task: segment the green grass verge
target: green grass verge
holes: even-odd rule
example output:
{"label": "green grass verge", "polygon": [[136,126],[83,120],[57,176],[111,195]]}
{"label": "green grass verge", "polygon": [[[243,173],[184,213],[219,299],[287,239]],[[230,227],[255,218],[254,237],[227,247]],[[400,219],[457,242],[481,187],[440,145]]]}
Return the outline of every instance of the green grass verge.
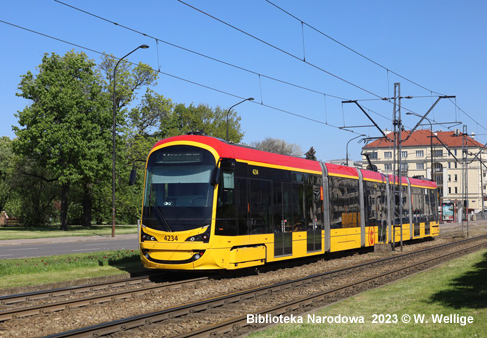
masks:
{"label": "green grass verge", "polygon": [[[95,225],[88,228],[80,226],[68,226],[68,231],[63,231],[59,230],[59,226],[33,227],[0,227],[0,240],[28,239],[60,237],[81,236],[110,236],[112,231],[112,225]],[[116,235],[137,233],[137,225],[116,225],[115,231]]]}
{"label": "green grass verge", "polygon": [[[250,338],[273,337],[285,338],[290,337],[452,337],[487,337],[487,251],[481,251],[455,260],[389,285],[365,292],[325,308],[314,313],[315,317],[333,316],[332,324],[326,318],[324,323],[314,323],[308,319],[307,315],[303,315],[303,323],[282,324],[269,329],[252,334]],[[434,323],[433,315],[457,316],[457,323]],[[363,323],[343,323],[345,316],[363,318]],[[462,325],[461,320],[469,316],[473,317],[473,323]],[[423,324],[415,321],[415,315],[424,315]],[[412,320],[408,323],[403,323],[403,315],[409,315]],[[385,322],[390,314],[390,324]],[[373,323],[374,315],[377,323]]]}
{"label": "green grass verge", "polygon": [[29,258],[0,260],[0,289],[29,286],[48,283],[54,283],[68,281],[75,279],[100,277],[105,276],[127,273],[131,273],[143,271],[143,267],[141,263],[138,250],[118,250],[116,251],[108,251],[89,253],[60,255],[56,256]]}

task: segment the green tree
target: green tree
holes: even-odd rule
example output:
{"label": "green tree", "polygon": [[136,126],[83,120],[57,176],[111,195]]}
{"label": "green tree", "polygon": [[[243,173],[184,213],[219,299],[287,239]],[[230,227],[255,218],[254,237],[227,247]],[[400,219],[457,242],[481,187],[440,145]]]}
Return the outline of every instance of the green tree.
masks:
{"label": "green tree", "polygon": [[[158,72],[154,70],[148,65],[141,63],[134,67],[125,59],[118,64],[116,71],[116,83],[115,104],[117,113],[116,120],[117,125],[116,146],[116,174],[117,180],[116,185],[117,197],[116,202],[117,218],[121,221],[126,218],[124,213],[133,213],[133,209],[127,206],[133,205],[140,209],[139,203],[133,203],[134,195],[140,200],[141,186],[131,187],[127,185],[129,172],[135,160],[139,159],[141,153],[144,153],[143,159],[147,156],[146,152],[152,145],[154,139],[148,134],[152,129],[152,125],[158,118],[159,113],[164,114],[167,102],[163,97],[148,89],[140,105],[130,111],[128,109],[130,105],[137,96],[137,91],[144,87],[152,86],[157,84]],[[110,96],[111,101],[113,96],[113,70],[119,60],[111,56],[104,56],[99,67],[104,75],[104,84],[105,90]],[[99,187],[98,191],[105,191],[104,187]],[[96,194],[101,198],[107,198],[103,195]],[[128,219],[133,219],[134,216],[129,216]]]}
{"label": "green tree", "polygon": [[[191,132],[202,132],[207,135],[217,137],[222,139],[226,139],[226,130],[227,126],[226,122],[227,112],[220,107],[212,108],[207,105],[201,104],[195,107],[192,103],[188,108],[183,104],[178,104],[170,115],[168,121],[161,125],[160,136],[167,137],[181,135]],[[231,142],[238,143],[242,140],[244,134],[241,130],[240,122],[240,118],[234,110],[229,115],[229,139]]]}
{"label": "green tree", "polygon": [[60,188],[57,179],[49,179],[50,175],[45,168],[41,167],[34,161],[25,156],[15,160],[15,172],[19,174],[12,177],[13,195],[8,204],[8,209],[14,215],[22,220],[22,224],[29,226],[42,226],[47,225],[55,220],[59,220],[59,203],[55,204],[54,202],[59,200]]}
{"label": "green tree", "polygon": [[96,70],[95,63],[84,54],[71,51],[62,56],[45,54],[35,76],[31,71],[22,77],[17,95],[31,101],[31,104],[17,114],[19,127],[13,127],[17,137],[13,143],[15,152],[29,159],[34,166],[45,169],[45,173],[51,176],[41,178],[47,181],[55,180],[60,187],[61,213],[61,230],[67,230],[68,197],[70,187],[74,184],[80,184],[89,190],[93,183],[108,172],[109,162],[106,155],[110,149],[111,114],[109,97],[103,90],[101,73]]}
{"label": "green tree", "polygon": [[12,142],[9,137],[4,136],[0,138],[0,211],[5,209],[6,204],[12,195],[12,181],[14,162],[14,155],[12,151]]}
{"label": "green tree", "polygon": [[317,161],[316,154],[316,152],[312,146],[308,151],[308,152],[305,153],[305,158],[310,160]]}

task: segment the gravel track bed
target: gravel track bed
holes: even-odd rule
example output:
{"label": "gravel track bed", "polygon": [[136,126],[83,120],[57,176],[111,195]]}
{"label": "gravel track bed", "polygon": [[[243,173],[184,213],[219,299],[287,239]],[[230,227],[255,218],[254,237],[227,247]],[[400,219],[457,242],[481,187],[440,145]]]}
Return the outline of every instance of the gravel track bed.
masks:
{"label": "gravel track bed", "polygon": [[[356,254],[340,258],[325,259],[305,265],[271,271],[254,275],[232,278],[212,279],[200,282],[194,287],[168,292],[155,292],[140,297],[123,300],[119,300],[87,307],[77,308],[54,313],[49,313],[23,318],[16,319],[0,323],[0,337],[8,338],[13,337],[37,337],[71,330],[92,325],[178,306],[188,303],[262,286],[299,278],[322,272],[334,270],[374,260],[385,256],[372,253],[366,254]],[[404,253],[450,242],[453,240],[446,238],[436,238],[436,240],[423,242],[404,246]],[[188,322],[192,325],[199,324],[206,326],[209,322],[213,322],[223,315],[218,311],[218,315],[209,313],[206,319],[201,318],[196,321],[191,319],[180,319],[179,327],[185,327],[182,322]],[[249,308],[245,308],[245,314],[253,311]],[[401,254],[397,250],[390,255]],[[135,335],[135,331],[131,331],[131,336]],[[363,272],[370,276],[370,271]],[[168,327],[164,325],[164,329],[169,331]],[[333,285],[326,283],[327,288]],[[156,334],[161,338],[161,333]],[[147,331],[142,334],[149,334]]]}
{"label": "gravel track bed", "polygon": [[[436,252],[421,256],[417,256],[406,261],[398,261],[372,268],[362,269],[360,271],[354,270],[353,273],[327,278],[325,282],[321,281],[287,289],[272,293],[272,295],[247,300],[208,311],[197,313],[183,317],[179,319],[165,320],[164,322],[142,327],[136,329],[107,336],[111,338],[143,337],[170,337],[194,330],[209,326],[213,324],[251,313],[260,312],[272,307],[288,302],[296,300],[322,292],[332,290],[346,285],[355,282],[396,270],[403,267],[422,262],[428,258],[438,257],[440,253]],[[356,293],[349,290],[338,296],[334,301],[348,297]],[[454,252],[460,249],[458,246],[441,252],[444,254]],[[395,280],[395,277],[390,276],[386,278],[387,282],[379,283],[381,285]],[[472,246],[472,243],[461,246],[466,247]],[[363,287],[358,290],[363,291]]]}

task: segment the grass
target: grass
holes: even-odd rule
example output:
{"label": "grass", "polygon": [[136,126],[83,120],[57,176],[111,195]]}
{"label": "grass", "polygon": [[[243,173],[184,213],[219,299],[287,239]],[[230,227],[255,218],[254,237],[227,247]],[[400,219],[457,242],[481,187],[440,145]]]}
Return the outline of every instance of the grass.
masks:
{"label": "grass", "polygon": [[[68,226],[68,231],[63,231],[59,230],[59,226],[33,227],[0,227],[0,240],[29,239],[78,236],[111,236],[112,225],[95,225],[88,228],[80,226]],[[116,225],[115,231],[116,235],[137,233],[137,225]]]}
{"label": "grass", "polygon": [[[365,292],[315,312],[316,317],[331,316],[335,318],[347,316],[363,317],[364,323],[351,324],[325,322],[320,324],[309,322],[307,316],[303,314],[303,324],[284,324],[250,335],[251,338],[274,337],[284,338],[291,337],[428,337],[487,337],[487,264],[487,251],[482,251],[463,257],[389,285]],[[433,323],[432,315],[448,315],[471,316],[474,323],[463,325],[456,323]],[[424,315],[425,324],[414,323],[414,315]],[[397,322],[383,323],[385,318],[377,315],[392,315],[391,322],[397,318]],[[405,323],[401,320],[403,315],[409,315],[412,319],[410,323]],[[375,313],[378,323],[372,323]]]}
{"label": "grass", "polygon": [[29,258],[0,260],[0,289],[29,286],[41,284],[68,281],[75,279],[86,278],[92,278],[127,273],[138,272],[144,270],[140,261],[138,250],[118,250],[116,251],[108,251],[89,253],[60,255],[56,256]]}

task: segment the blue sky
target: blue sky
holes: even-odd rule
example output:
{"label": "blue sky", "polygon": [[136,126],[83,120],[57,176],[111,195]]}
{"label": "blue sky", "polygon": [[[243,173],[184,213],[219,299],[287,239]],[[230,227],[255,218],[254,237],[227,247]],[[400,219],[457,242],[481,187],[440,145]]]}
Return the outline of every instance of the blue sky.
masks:
{"label": "blue sky", "polygon": [[[453,1],[414,0],[410,1],[365,1],[271,0],[275,4],[297,18],[291,17],[265,0],[232,1],[214,0],[185,2],[241,30],[234,29],[176,0],[146,1],[109,0],[85,1],[62,0],[68,4],[151,36],[145,36],[78,11],[52,0],[0,1],[1,70],[0,93],[0,136],[15,137],[11,127],[17,123],[15,113],[30,103],[15,96],[21,75],[29,71],[35,72],[45,53],[65,54],[69,50],[82,51],[98,63],[101,56],[95,52],[103,52],[121,57],[141,44],[148,44],[151,48],[137,51],[127,58],[132,62],[144,62],[163,72],[154,90],[177,103],[200,103],[227,108],[247,97],[255,97],[254,101],[241,104],[235,108],[241,117],[245,144],[269,137],[280,138],[300,145],[304,152],[313,146],[320,160],[345,158],[345,144],[357,135],[380,136],[375,127],[353,128],[354,134],[337,127],[372,124],[354,104],[342,104],[342,100],[359,100],[382,129],[392,129],[392,103],[376,99],[393,96],[394,83],[401,82],[401,95],[415,98],[403,101],[403,123],[411,129],[419,118],[405,115],[408,110],[424,115],[439,95],[455,95],[456,99],[442,99],[428,117],[438,122],[462,121],[481,143],[487,142],[487,122],[484,98],[487,92],[487,2],[479,0]],[[244,71],[173,47],[165,41],[248,70]],[[14,27],[3,22],[13,24],[82,46],[77,47]],[[361,143],[350,142],[349,151],[351,159],[360,159]],[[309,27],[313,27],[375,62],[370,62]],[[434,127],[445,130],[450,125]]]}

